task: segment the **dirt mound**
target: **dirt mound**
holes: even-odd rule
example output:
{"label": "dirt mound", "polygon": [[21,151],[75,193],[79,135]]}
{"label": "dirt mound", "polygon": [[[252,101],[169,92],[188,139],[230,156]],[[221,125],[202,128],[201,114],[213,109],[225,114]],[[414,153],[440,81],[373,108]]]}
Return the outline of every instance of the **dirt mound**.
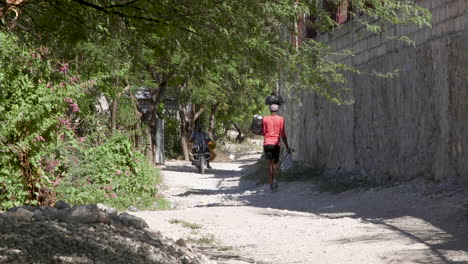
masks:
{"label": "dirt mound", "polygon": [[[99,221],[90,221],[93,211],[84,212],[85,206],[60,209],[48,207],[34,207],[14,208],[8,212],[0,213],[0,263],[112,263],[116,264],[121,263],[196,264],[207,264],[212,262],[189,246],[183,239],[175,240],[162,236],[160,232],[149,229],[143,219],[125,213],[109,215],[107,223],[99,223]],[[67,217],[59,217],[62,212],[67,212],[70,211]],[[99,211],[96,206],[87,206],[96,209],[98,214],[107,214]]]}

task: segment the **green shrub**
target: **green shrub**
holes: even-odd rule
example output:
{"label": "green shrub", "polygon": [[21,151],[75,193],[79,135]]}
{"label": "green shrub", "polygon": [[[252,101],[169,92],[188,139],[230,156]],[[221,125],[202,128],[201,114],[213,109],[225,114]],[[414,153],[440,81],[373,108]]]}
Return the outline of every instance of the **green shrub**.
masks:
{"label": "green shrub", "polygon": [[50,189],[50,180],[44,170],[42,161],[44,156],[72,135],[73,120],[80,111],[77,102],[80,98],[78,78],[68,74],[68,64],[55,64],[29,49],[20,46],[16,39],[4,33],[0,33],[0,208],[5,209],[23,204],[32,205],[53,203],[55,199],[54,191]]}
{"label": "green shrub", "polygon": [[[142,208],[157,207],[164,207],[166,203],[161,198],[155,207],[156,195],[156,185],[159,180],[158,172],[148,163],[143,155],[133,150],[129,135],[119,134],[109,139],[104,119],[93,112],[93,96],[87,93],[95,82],[80,80],[78,76],[73,76],[66,63],[56,63],[43,57],[32,50],[20,45],[16,39],[5,33],[0,33],[0,209],[4,210],[15,206],[26,205],[53,205],[58,197],[72,204],[85,204],[102,202],[114,207],[123,208],[131,205]],[[130,127],[135,126],[135,121],[131,122],[130,109],[125,107],[121,119]],[[81,112],[80,106],[87,110]]]}
{"label": "green shrub", "polygon": [[170,158],[168,159],[174,158],[174,159],[179,157],[183,154],[181,153],[180,136],[180,122],[176,119],[166,115],[165,120],[165,129],[164,138],[165,152],[166,158]]}
{"label": "green shrub", "polygon": [[75,158],[67,160],[68,171],[68,175],[59,182],[57,190],[59,198],[63,199],[73,205],[78,204],[101,203],[121,209],[126,208],[131,205],[140,208],[158,208],[165,207],[165,203],[162,199],[156,200],[157,194],[156,186],[160,181],[159,172],[147,162],[146,158],[140,153],[133,150],[132,144],[126,135],[122,134],[121,133],[96,146],[92,146],[93,138],[89,137],[78,149],[68,148],[66,156]]}

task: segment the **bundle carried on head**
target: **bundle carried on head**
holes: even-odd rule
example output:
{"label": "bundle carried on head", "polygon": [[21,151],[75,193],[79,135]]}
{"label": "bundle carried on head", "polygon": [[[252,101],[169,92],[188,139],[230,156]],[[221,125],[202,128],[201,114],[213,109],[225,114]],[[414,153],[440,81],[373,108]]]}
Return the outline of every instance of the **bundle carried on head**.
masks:
{"label": "bundle carried on head", "polygon": [[265,103],[267,105],[274,105],[272,104],[280,105],[284,103],[284,99],[278,94],[274,92],[273,92],[266,98]]}

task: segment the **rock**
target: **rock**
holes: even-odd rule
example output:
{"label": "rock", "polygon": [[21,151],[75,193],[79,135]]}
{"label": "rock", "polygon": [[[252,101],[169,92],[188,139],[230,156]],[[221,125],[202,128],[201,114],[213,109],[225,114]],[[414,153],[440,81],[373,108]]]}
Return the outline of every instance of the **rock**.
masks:
{"label": "rock", "polygon": [[2,218],[4,223],[6,224],[4,225],[12,225],[17,223],[17,221],[16,217],[15,217],[11,215],[9,214],[11,213],[4,213],[0,215],[0,218]]}
{"label": "rock", "polygon": [[9,214],[13,217],[15,217],[17,221],[22,222],[30,222],[32,218],[34,215],[34,213],[22,208],[20,208],[15,211],[16,212],[9,212]]}
{"label": "rock", "polygon": [[132,226],[137,229],[142,229],[148,227],[147,223],[142,219],[140,218],[135,218],[130,221],[130,226]]}
{"label": "rock", "polygon": [[131,215],[127,213],[121,213],[119,216],[122,223],[127,226],[132,226],[137,229],[143,229],[147,227],[148,227],[147,223],[141,218]]}
{"label": "rock", "polygon": [[96,222],[99,223],[106,224],[110,225],[112,222],[112,221],[108,214],[103,212],[99,212],[99,214],[98,218]]}
{"label": "rock", "polygon": [[101,211],[110,215],[111,214],[118,214],[118,210],[117,210],[114,208],[109,207],[104,205],[105,204],[98,203],[97,205],[98,207]]}
{"label": "rock", "polygon": [[43,214],[45,219],[48,220],[54,220],[56,219],[56,215],[58,211],[57,209],[53,207],[49,207],[41,206],[40,209]]}
{"label": "rock", "polygon": [[57,202],[54,207],[55,208],[58,210],[61,210],[70,208],[70,205],[65,202],[61,200]]}
{"label": "rock", "polygon": [[[88,263],[91,259],[97,263],[149,263],[176,263],[197,264],[210,263],[200,254],[190,247],[184,239],[174,240],[163,236],[161,232],[149,229],[147,224],[143,219],[128,213],[116,214],[109,214],[100,210],[97,205],[78,206],[67,208],[59,206],[60,210],[56,208],[43,206],[15,208],[9,212],[0,213],[0,245],[6,245],[11,255],[4,259],[9,263],[49,263],[51,254],[59,257],[54,261],[72,263]],[[104,250],[97,253],[93,251],[97,245]],[[51,217],[55,221],[48,221]],[[0,257],[0,264],[4,260]]]}
{"label": "rock", "polygon": [[34,215],[33,217],[35,221],[43,221],[45,220],[45,216],[44,215],[40,209],[36,209],[35,211],[34,209]]}
{"label": "rock", "polygon": [[135,212],[139,211],[139,209],[133,206],[129,206],[128,209],[130,211]]}
{"label": "rock", "polygon": [[100,214],[99,208],[95,205],[87,205],[83,206],[76,206],[72,208],[64,209],[58,211],[56,216],[59,221],[70,223],[74,223],[87,224],[96,223],[99,217],[99,212]]}
{"label": "rock", "polygon": [[187,256],[183,256],[181,259],[182,264],[189,264],[193,263],[189,257]]}
{"label": "rock", "polygon": [[181,238],[179,238],[176,242],[176,244],[182,247],[187,247],[187,244],[185,240]]}
{"label": "rock", "polygon": [[29,211],[33,211],[33,208],[30,206],[20,206],[18,207],[13,207],[8,209],[7,212],[15,212],[20,209],[28,210]]}
{"label": "rock", "polygon": [[95,205],[100,209],[100,210],[104,212],[108,207],[105,205],[101,203],[99,203]]}
{"label": "rock", "polygon": [[119,215],[115,214],[110,214],[107,216],[109,216],[113,225],[123,225],[122,220],[121,222],[121,217]]}
{"label": "rock", "polygon": [[109,214],[118,214],[118,210],[114,208],[108,208],[108,210],[106,210],[106,213]]}

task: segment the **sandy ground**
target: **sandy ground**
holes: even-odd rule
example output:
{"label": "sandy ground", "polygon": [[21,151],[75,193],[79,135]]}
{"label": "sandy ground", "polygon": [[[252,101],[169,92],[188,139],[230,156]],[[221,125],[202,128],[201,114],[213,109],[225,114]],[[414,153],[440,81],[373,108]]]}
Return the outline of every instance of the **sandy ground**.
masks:
{"label": "sandy ground", "polygon": [[[279,192],[270,192],[267,185],[257,187],[254,182],[240,178],[252,169],[260,155],[253,155],[228,163],[213,163],[213,169],[201,175],[187,162],[171,162],[162,168],[167,189],[163,193],[172,203],[175,210],[163,211],[145,211],[133,213],[147,220],[149,227],[175,239],[182,238],[195,244],[219,263],[272,263],[277,264],[310,263],[468,263],[468,190],[461,188],[448,188],[415,181],[391,187],[373,188],[365,191],[353,190],[338,194],[320,193],[315,183],[302,181],[280,182]],[[182,221],[200,226],[184,226]]]}

